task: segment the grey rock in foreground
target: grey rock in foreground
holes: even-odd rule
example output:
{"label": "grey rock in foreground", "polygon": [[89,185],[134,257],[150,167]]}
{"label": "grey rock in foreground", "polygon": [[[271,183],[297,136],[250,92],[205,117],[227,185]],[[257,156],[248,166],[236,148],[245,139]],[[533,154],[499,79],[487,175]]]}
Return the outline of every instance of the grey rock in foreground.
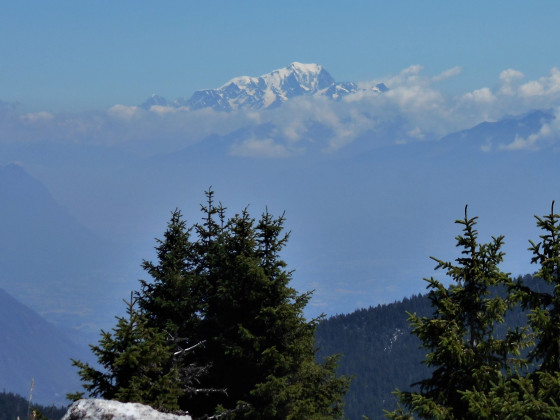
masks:
{"label": "grey rock in foreground", "polygon": [[158,412],[150,407],[137,403],[123,403],[116,401],[112,401],[97,399],[82,399],[72,404],[62,420],[140,420],[192,420],[191,416],[187,415],[182,416]]}

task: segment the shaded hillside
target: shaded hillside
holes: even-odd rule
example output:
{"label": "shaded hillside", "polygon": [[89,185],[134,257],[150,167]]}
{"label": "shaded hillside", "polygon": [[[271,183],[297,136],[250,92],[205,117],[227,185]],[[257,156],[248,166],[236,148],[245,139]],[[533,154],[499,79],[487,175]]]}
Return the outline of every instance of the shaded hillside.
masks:
{"label": "shaded hillside", "polygon": [[98,322],[105,317],[111,322],[113,318],[106,315],[107,302],[115,303],[120,301],[112,295],[111,290],[118,290],[118,276],[115,259],[115,247],[84,227],[54,200],[45,186],[26,172],[19,164],[0,166],[0,256],[0,286],[53,323],[66,327],[83,327],[93,322]]}
{"label": "shaded hillside", "polygon": [[338,372],[355,377],[346,398],[346,414],[350,420],[360,420],[364,414],[373,419],[382,418],[383,409],[390,409],[395,406],[396,400],[391,393],[397,387],[403,390],[411,389],[409,385],[429,375],[428,369],[420,363],[424,358],[425,351],[419,349],[420,342],[416,337],[411,335],[406,312],[415,312],[422,315],[431,314],[430,302],[427,297],[418,295],[390,304],[359,310],[350,314],[334,316],[320,323],[316,335],[316,343],[319,348],[318,357],[336,353],[342,354]]}
{"label": "shaded hillside", "polygon": [[57,420],[63,417],[67,410],[65,407],[47,406],[33,404],[33,402],[29,408],[29,402],[22,396],[11,393],[2,392],[0,395],[0,420],[13,420],[17,418],[26,419],[28,414],[29,409],[37,409],[50,420]]}
{"label": "shaded hillside", "polygon": [[[426,351],[419,348],[420,342],[411,332],[407,312],[416,313],[421,316],[432,316],[432,307],[427,295],[418,295],[393,303],[359,310],[349,314],[330,317],[319,324],[316,335],[316,344],[319,348],[318,358],[337,353],[342,355],[339,365],[339,372],[346,375],[353,375],[354,379],[346,398],[346,414],[350,420],[361,420],[363,414],[372,419],[383,419],[383,409],[390,410],[396,407],[396,398],[391,394],[395,389],[410,390],[410,385],[422,379],[429,377],[430,371],[423,363]],[[526,315],[518,306],[507,314],[505,324],[496,326],[497,335],[504,335],[507,329],[526,324]],[[549,292],[551,287],[527,274],[522,279],[524,284],[539,292]],[[499,294],[505,297],[505,291],[501,290]]]}
{"label": "shaded hillside", "polygon": [[49,323],[35,312],[19,302],[0,288],[0,389],[16,393],[20,395],[29,395],[32,380],[34,380],[33,401],[47,405],[54,404],[61,405],[67,402],[65,398],[66,393],[79,389],[79,379],[75,369],[71,365],[70,358],[89,357],[87,350],[78,347],[55,327]]}

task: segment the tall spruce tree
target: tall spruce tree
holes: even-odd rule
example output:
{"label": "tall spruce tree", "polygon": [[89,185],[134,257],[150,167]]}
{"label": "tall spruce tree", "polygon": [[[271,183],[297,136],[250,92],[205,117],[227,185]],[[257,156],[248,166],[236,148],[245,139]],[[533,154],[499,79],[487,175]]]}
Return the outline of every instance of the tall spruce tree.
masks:
{"label": "tall spruce tree", "polygon": [[536,345],[530,354],[530,360],[539,363],[538,370],[551,373],[560,372],[560,215],[554,213],[554,202],[553,200],[550,213],[542,218],[535,215],[537,225],[544,233],[540,236],[541,241],[537,243],[530,241],[533,255],[531,262],[539,265],[539,269],[535,275],[535,277],[544,281],[550,288],[551,292],[538,292],[520,286],[521,296],[524,303],[530,310],[528,317],[530,327],[534,332]]}
{"label": "tall spruce tree", "polygon": [[[257,222],[246,209],[228,219],[222,204],[215,204],[213,190],[206,193],[207,201],[201,208],[203,216],[201,222],[188,227],[178,210],[174,212],[162,239],[156,241],[157,262],[143,261],[143,267],[152,279],[141,281],[141,290],[137,293],[143,329],[156,332],[159,340],[165,339],[168,352],[161,362],[165,366],[160,369],[162,375],[175,375],[179,392],[173,391],[171,399],[183,410],[189,411],[194,418],[303,419],[335,419],[343,416],[343,397],[349,385],[349,379],[336,374],[337,358],[332,356],[321,363],[315,361],[314,334],[318,319],[307,321],[302,313],[310,298],[310,293],[300,294],[288,285],[293,277],[279,254],[289,239],[283,228],[284,216],[274,217],[266,211]],[[105,379],[86,365],[78,364],[82,378],[89,381],[86,390],[111,399],[119,389],[128,389],[131,379],[113,382],[113,392],[97,392],[98,388],[105,386]],[[114,337],[104,334],[104,340],[93,350],[100,358],[112,350]],[[104,364],[110,377],[115,374],[115,363]],[[123,352],[130,351],[122,341]]]}
{"label": "tall spruce tree", "polygon": [[[283,233],[284,216],[275,218],[266,211],[257,222],[246,209],[222,224],[206,223],[205,227],[199,226],[204,238],[215,238],[208,243],[214,248],[207,263],[208,282],[212,290],[202,327],[209,335],[205,355],[212,364],[208,384],[228,389],[228,398],[217,396],[210,405],[220,405],[226,408],[245,407],[247,411],[237,416],[258,419],[277,419],[304,418],[302,410],[312,418],[336,418],[342,416],[342,397],[348,385],[348,379],[335,376],[336,361],[332,358],[319,365],[315,360],[314,336],[317,320],[306,321],[302,312],[310,298],[310,294],[299,294],[289,286],[291,272],[286,269],[286,264],[279,256],[289,237]],[[207,229],[217,225],[223,226],[216,237]],[[205,216],[224,213],[214,211],[209,203]]]}
{"label": "tall spruce tree", "polygon": [[413,328],[412,333],[418,336],[427,352],[424,363],[433,369],[432,376],[419,382],[419,392],[407,392],[397,391],[401,406],[387,416],[394,419],[408,419],[415,417],[430,419],[479,418],[469,413],[469,402],[463,397],[465,391],[475,388],[484,392],[489,390],[504,372],[512,368],[521,349],[522,333],[518,331],[508,332],[507,337],[501,339],[496,337],[495,325],[503,322],[509,305],[507,300],[497,295],[497,288],[509,284],[509,277],[498,268],[504,256],[502,250],[503,236],[493,237],[490,243],[480,245],[475,227],[477,218],[468,218],[466,206],[464,219],[455,221],[462,226],[463,234],[456,237],[462,255],[453,263],[434,258],[437,263],[436,269],[443,269],[453,282],[447,288],[433,277],[428,280],[429,296],[434,310],[433,317],[421,317],[411,313],[409,320]]}
{"label": "tall spruce tree", "polygon": [[552,202],[550,213],[542,217],[536,216],[537,225],[543,232],[538,243],[530,241],[533,256],[531,262],[540,265],[535,277],[545,285],[540,291],[529,287],[520,279],[511,288],[518,300],[520,300],[525,309],[529,309],[528,324],[532,332],[534,345],[529,354],[529,360],[532,364],[532,370],[528,372],[516,372],[509,377],[500,378],[489,391],[475,389],[466,393],[465,398],[469,401],[471,413],[478,413],[485,418],[514,418],[553,419],[560,418],[560,216],[554,212],[554,202]]}

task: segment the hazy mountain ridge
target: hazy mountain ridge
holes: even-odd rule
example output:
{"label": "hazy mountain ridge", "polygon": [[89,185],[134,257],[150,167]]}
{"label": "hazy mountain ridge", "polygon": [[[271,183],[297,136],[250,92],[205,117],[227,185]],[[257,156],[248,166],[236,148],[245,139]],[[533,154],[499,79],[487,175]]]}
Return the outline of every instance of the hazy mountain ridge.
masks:
{"label": "hazy mountain ridge", "polygon": [[507,116],[500,120],[491,122],[483,122],[471,128],[448,134],[437,142],[442,147],[460,149],[476,149],[481,152],[496,152],[510,144],[517,138],[526,138],[538,132],[544,124],[548,124],[556,118],[552,110],[533,110],[533,111],[514,116]]}
{"label": "hazy mountain ridge", "polygon": [[[332,76],[320,65],[294,62],[285,68],[275,70],[259,77],[240,76],[232,79],[221,87],[216,89],[208,89],[196,91],[189,99],[181,98],[170,101],[158,95],[153,95],[139,106],[144,109],[148,110],[154,106],[171,107],[186,107],[192,110],[211,108],[217,111],[230,111],[240,109],[250,110],[274,108],[294,97],[308,95],[324,96],[334,100],[339,100],[350,94],[369,89],[360,88],[356,82],[336,82]],[[382,82],[369,90],[370,92],[381,93],[389,89]]]}
{"label": "hazy mountain ridge", "polygon": [[[37,311],[63,327],[85,328],[95,320],[99,321],[105,305],[119,301],[106,290],[108,285],[118,289],[119,269],[113,255],[120,253],[117,246],[86,228],[55,201],[44,184],[33,177],[19,164],[0,166],[0,196],[3,202],[0,211],[0,286]],[[108,313],[105,317],[112,319],[113,313]]]}
{"label": "hazy mountain ridge", "polygon": [[69,392],[75,392],[79,387],[79,379],[75,369],[71,365],[71,358],[91,358],[88,353],[86,347],[81,347],[73,343],[71,339],[35,312],[15,299],[2,289],[0,289],[0,332],[2,344],[0,348],[0,388],[22,395],[29,396],[32,380],[34,380],[33,395],[33,401],[48,405],[53,404],[62,405],[67,403],[65,396]]}

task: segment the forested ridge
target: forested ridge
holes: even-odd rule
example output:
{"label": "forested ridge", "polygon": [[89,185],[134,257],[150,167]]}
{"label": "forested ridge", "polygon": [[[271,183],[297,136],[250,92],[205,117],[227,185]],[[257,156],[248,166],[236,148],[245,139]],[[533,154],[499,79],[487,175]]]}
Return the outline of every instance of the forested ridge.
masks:
{"label": "forested ridge", "polygon": [[[361,420],[365,414],[372,420],[386,418],[382,410],[393,410],[396,406],[398,398],[394,394],[395,388],[406,390],[416,389],[410,385],[428,376],[431,371],[423,362],[426,353],[417,337],[410,333],[412,329],[408,321],[409,313],[415,313],[421,316],[429,316],[433,311],[428,295],[424,294],[404,298],[400,301],[357,310],[348,314],[341,314],[327,318],[319,323],[316,333],[316,344],[318,348],[318,357],[329,354],[341,354],[338,371],[342,374],[354,377],[345,398],[345,415],[351,420]],[[525,325],[527,312],[518,307],[507,314],[505,323],[498,326],[498,333],[504,335],[507,330],[519,325]],[[550,291],[550,287],[529,274],[518,279],[535,290]],[[503,288],[496,293],[504,297],[506,292]]]}
{"label": "forested ridge", "polygon": [[554,212],[554,201],[549,213],[535,218],[540,234],[538,239],[530,239],[531,262],[537,265],[535,275],[515,278],[500,268],[505,256],[503,250],[504,236],[492,236],[488,243],[480,243],[476,227],[478,217],[469,217],[466,205],[464,217],[455,221],[461,228],[461,233],[456,236],[457,256],[452,262],[432,257],[437,275],[425,279],[429,293],[396,303],[333,318],[323,323],[317,333],[317,342],[329,351],[340,351],[344,353],[339,371],[358,377],[347,395],[347,413],[352,420],[365,414],[371,418],[387,417],[395,420],[428,419],[466,419],[511,418],[552,419],[560,416],[560,215]]}
{"label": "forested ridge", "polygon": [[409,385],[427,375],[429,371],[421,362],[424,356],[424,351],[419,349],[420,343],[416,337],[410,334],[407,311],[427,315],[430,311],[430,303],[426,296],[416,295],[398,302],[358,310],[350,314],[339,315],[326,319],[319,324],[316,334],[316,344],[319,350],[318,356],[340,353],[339,372],[354,377],[345,399],[345,414],[351,420],[360,420],[364,414],[373,419],[383,418],[383,409],[393,409],[396,405],[396,398],[392,393],[396,387],[407,390]]}
{"label": "forested ridge", "polygon": [[42,415],[51,420],[60,420],[66,412],[66,408],[62,407],[48,406],[44,406],[32,403],[30,405],[29,400],[13,393],[3,391],[5,392],[0,393],[0,420],[14,420],[19,417],[21,420],[26,419],[31,416],[34,410],[39,410],[35,412],[38,420],[40,415]]}

